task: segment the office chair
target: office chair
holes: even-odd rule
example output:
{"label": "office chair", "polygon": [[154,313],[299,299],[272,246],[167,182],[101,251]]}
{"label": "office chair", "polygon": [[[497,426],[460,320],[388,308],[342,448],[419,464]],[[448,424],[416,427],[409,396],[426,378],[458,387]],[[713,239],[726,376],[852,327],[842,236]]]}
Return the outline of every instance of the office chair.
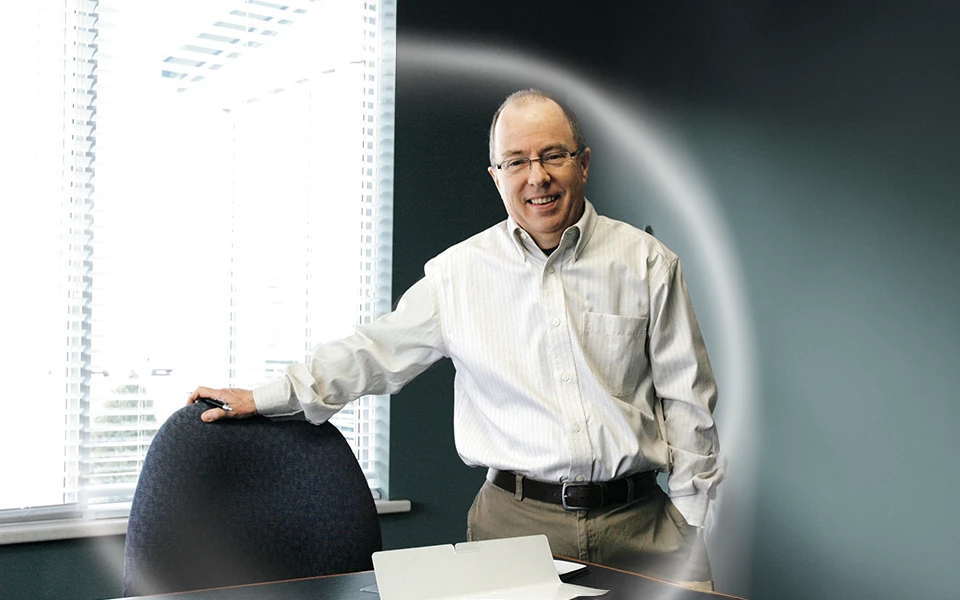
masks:
{"label": "office chair", "polygon": [[155,594],[373,569],[371,555],[382,548],[381,532],[375,504],[359,464],[343,435],[330,423],[317,426],[298,420],[275,420],[257,416],[247,419],[203,423],[199,415],[209,407],[199,403],[182,407],[160,427],[147,453],[131,507],[126,539],[123,584],[123,596]]}

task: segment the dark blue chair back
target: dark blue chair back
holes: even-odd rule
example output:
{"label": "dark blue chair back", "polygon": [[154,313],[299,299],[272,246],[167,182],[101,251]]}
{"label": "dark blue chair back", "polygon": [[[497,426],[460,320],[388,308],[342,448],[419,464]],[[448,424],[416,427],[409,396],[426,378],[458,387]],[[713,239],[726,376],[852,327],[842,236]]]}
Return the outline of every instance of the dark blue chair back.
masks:
{"label": "dark blue chair back", "polygon": [[198,415],[208,407],[196,403],[178,410],[162,425],[148,450],[133,500],[126,539],[123,584],[123,596],[145,595],[367,570],[372,569],[372,553],[382,548],[380,527],[375,504],[357,460],[342,434],[330,423],[317,426],[299,420],[274,420],[258,416],[248,419],[203,423]]}

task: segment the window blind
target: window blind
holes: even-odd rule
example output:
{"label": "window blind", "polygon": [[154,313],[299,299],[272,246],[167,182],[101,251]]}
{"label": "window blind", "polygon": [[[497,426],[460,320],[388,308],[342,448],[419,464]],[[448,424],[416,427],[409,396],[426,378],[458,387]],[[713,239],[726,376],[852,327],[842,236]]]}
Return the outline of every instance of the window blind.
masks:
{"label": "window blind", "polygon": [[[157,428],[196,385],[251,387],[280,375],[287,364],[307,359],[313,345],[348,333],[354,324],[374,319],[390,309],[395,2],[361,3],[343,0],[169,2],[144,6],[116,0],[35,1],[36,32],[36,73],[24,68],[23,78],[46,83],[25,106],[36,116],[26,133],[56,113],[62,126],[34,144],[49,160],[28,163],[58,174],[56,194],[35,184],[22,195],[39,208],[20,208],[43,241],[57,240],[58,253],[38,241],[27,248],[23,274],[43,281],[34,306],[3,307],[3,320],[29,319],[17,342],[36,351],[3,363],[12,373],[28,368],[21,398],[1,401],[27,426],[22,397],[42,397],[44,421],[26,427],[52,444],[30,444],[15,434],[9,450],[27,445],[27,459],[44,456],[37,469],[11,468],[5,458],[3,479],[22,491],[0,494],[0,520],[31,520],[45,515],[97,517],[126,515],[144,455]],[[369,396],[346,409],[333,420],[354,447],[375,496],[387,497],[388,399]],[[44,478],[42,500],[23,493],[39,480]],[[20,246],[3,250],[4,263],[13,263]],[[60,36],[55,52],[41,40]],[[60,313],[60,328],[49,324]]]}
{"label": "window blind", "polygon": [[57,518],[79,516],[79,456],[84,404],[88,393],[91,338],[92,210],[95,172],[96,2],[79,0],[59,1],[20,2],[6,8],[5,15],[19,25],[2,38],[0,49],[10,65],[0,103],[0,109],[11,124],[0,154],[0,173],[5,183],[4,221],[0,249],[5,287],[0,304],[0,326],[5,338],[0,363],[6,388],[3,397],[4,420],[0,420],[0,453],[3,457],[0,507],[20,509],[12,515],[0,515],[0,520]]}

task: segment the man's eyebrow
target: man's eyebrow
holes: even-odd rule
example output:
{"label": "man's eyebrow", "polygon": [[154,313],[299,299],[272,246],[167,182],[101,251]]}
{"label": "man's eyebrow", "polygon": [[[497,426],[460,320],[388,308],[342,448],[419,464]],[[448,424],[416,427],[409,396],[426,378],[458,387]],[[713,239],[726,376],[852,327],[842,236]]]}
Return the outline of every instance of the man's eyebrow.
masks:
{"label": "man's eyebrow", "polygon": [[[543,147],[538,152],[538,156],[554,151],[569,151],[566,144],[556,142]],[[504,151],[500,156],[501,160],[511,158],[511,157],[522,156],[526,157],[526,153],[519,150]]]}

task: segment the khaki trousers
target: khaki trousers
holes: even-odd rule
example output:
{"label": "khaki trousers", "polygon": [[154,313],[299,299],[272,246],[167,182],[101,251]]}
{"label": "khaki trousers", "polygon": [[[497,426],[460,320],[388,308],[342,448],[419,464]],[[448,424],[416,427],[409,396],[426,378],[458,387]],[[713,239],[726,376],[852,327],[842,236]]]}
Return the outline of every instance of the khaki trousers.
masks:
{"label": "khaki trousers", "polygon": [[663,491],[657,486],[647,494],[629,503],[594,510],[568,511],[559,505],[523,498],[521,485],[515,495],[487,482],[480,489],[468,513],[467,540],[472,541],[541,534],[547,535],[553,554],[608,566],[708,591],[713,591],[712,577],[705,544],[697,529],[689,525]]}

